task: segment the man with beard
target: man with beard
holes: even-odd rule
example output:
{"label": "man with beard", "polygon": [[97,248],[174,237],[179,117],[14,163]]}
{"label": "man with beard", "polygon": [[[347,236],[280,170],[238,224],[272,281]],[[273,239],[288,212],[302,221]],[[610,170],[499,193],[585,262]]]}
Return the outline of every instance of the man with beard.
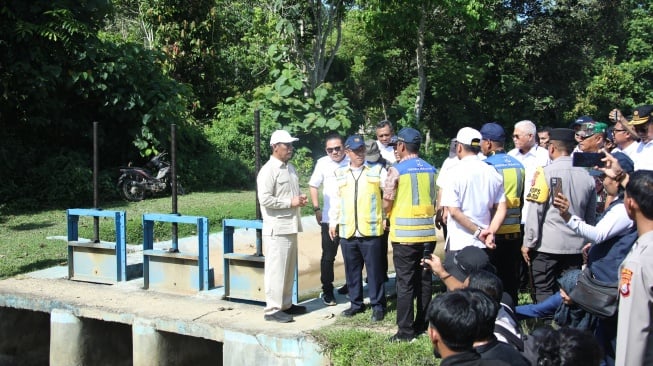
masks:
{"label": "man with beard", "polygon": [[292,287],[295,269],[297,265],[297,233],[302,231],[300,208],[306,205],[307,201],[306,195],[300,192],[298,176],[294,166],[289,163],[294,151],[293,142],[299,141],[285,130],[277,130],[272,134],[270,142],[272,153],[269,160],[261,169],[257,177],[257,192],[263,220],[262,236],[265,253],[264,282],[266,301],[264,320],[284,323],[294,321],[292,316],[307,312],[305,307],[292,304]]}

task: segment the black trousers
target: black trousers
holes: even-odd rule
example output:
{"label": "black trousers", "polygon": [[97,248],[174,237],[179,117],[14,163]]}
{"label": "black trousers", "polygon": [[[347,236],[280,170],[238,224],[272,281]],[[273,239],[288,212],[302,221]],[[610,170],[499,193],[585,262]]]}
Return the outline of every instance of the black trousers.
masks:
{"label": "black trousers", "polygon": [[[404,337],[412,337],[426,330],[428,323],[426,320],[427,311],[432,295],[432,273],[428,270],[424,270],[420,263],[423,257],[425,248],[432,253],[436,243],[400,244],[393,241],[393,259],[396,276],[397,308],[397,316],[398,334]],[[416,311],[414,311],[414,302],[416,302]]]}
{"label": "black trousers", "polygon": [[497,271],[497,275],[501,280],[503,285],[504,291],[510,295],[514,304],[518,304],[518,293],[520,285],[520,267],[523,260],[521,252],[522,241],[520,232],[513,234],[497,234],[495,237],[496,249],[487,251],[491,262]]}
{"label": "black trousers", "polygon": [[336,237],[335,240],[331,240],[329,233],[329,224],[323,222],[321,225],[321,239],[322,251],[320,265],[320,279],[323,292],[328,293],[333,292],[334,270],[334,262],[338,251],[339,241],[339,237]]}
{"label": "black trousers", "polygon": [[535,251],[531,253],[531,267],[533,274],[533,280],[536,299],[538,303],[542,302],[559,290],[559,286],[557,282],[558,278],[567,271],[573,269],[581,269],[582,261],[582,254],[554,254]]}
{"label": "black trousers", "polygon": [[351,306],[354,309],[359,309],[363,307],[363,286],[362,273],[363,265],[365,265],[368,279],[368,293],[370,300],[370,304],[373,310],[379,310],[385,312],[386,306],[386,301],[384,281],[385,274],[383,271],[382,260],[383,254],[381,248],[381,244],[380,237],[361,237],[341,238],[340,242],[342,247],[342,252],[345,264],[346,278]]}
{"label": "black trousers", "polygon": [[388,253],[389,233],[389,229],[385,230],[381,237],[381,252],[383,253],[382,264],[384,276],[383,281],[384,279],[384,282],[388,280],[388,275],[387,277],[388,269]]}

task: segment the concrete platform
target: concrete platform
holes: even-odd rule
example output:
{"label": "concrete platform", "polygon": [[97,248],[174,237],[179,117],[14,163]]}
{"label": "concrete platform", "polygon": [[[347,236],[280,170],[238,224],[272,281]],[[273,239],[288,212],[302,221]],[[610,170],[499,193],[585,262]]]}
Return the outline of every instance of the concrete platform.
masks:
{"label": "concrete platform", "polygon": [[[245,365],[249,364],[300,365],[315,365],[328,364],[328,360],[320,353],[319,346],[310,339],[309,331],[334,323],[336,315],[349,306],[346,297],[338,297],[339,305],[326,308],[319,299],[304,301],[310,312],[296,317],[293,323],[281,324],[264,321],[262,306],[223,300],[221,288],[186,296],[143,290],[141,281],[134,280],[114,285],[105,285],[66,280],[67,267],[57,267],[0,281],[0,364],[13,364],[5,361],[14,357],[17,364],[43,364],[25,362],[24,355],[37,349],[50,350],[39,358],[55,365],[84,364],[130,364],[136,365],[187,364],[198,354],[207,356],[202,340],[211,341],[211,362],[194,360],[193,364]],[[121,344],[122,354],[105,355],[100,363],[90,357],[99,350],[83,348],[84,344],[99,344],[101,349],[107,342]],[[51,338],[34,343],[16,344],[8,340],[23,338],[32,333],[51,333]],[[164,341],[170,334],[189,339],[182,350],[176,346],[179,342]],[[34,313],[47,317],[39,324],[25,323],[25,319],[34,319]],[[172,362],[169,353],[173,353],[178,361]],[[111,331],[111,323],[115,329],[124,329]]]}
{"label": "concrete platform", "polygon": [[[61,266],[22,275],[0,281],[0,365],[163,365],[328,365],[329,361],[310,335],[313,330],[333,324],[340,313],[349,307],[347,297],[336,294],[338,306],[325,306],[319,298],[319,262],[321,251],[318,226],[313,217],[305,218],[305,232],[299,236],[300,299],[310,312],[296,317],[294,322],[283,324],[263,321],[263,304],[223,300],[224,290],[219,280],[214,288],[194,294],[178,294],[144,289],[142,277],[110,285],[68,280],[68,266]],[[217,279],[222,273],[221,233],[211,235],[211,264]],[[234,235],[239,251],[252,254],[254,247],[255,230]],[[336,262],[336,282],[345,282],[340,252]],[[180,250],[193,250],[193,241],[184,239],[179,242]],[[139,256],[138,248],[129,246],[130,263]],[[394,292],[394,279],[386,283],[386,290]],[[158,243],[157,247],[166,248],[169,243]]]}

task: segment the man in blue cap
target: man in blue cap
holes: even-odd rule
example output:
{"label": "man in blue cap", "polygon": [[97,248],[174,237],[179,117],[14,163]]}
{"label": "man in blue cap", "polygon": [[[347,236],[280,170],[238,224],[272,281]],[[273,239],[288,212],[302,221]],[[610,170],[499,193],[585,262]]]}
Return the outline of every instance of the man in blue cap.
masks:
{"label": "man in blue cap", "polygon": [[362,270],[364,264],[367,272],[369,296],[373,322],[384,320],[386,304],[384,281],[386,274],[382,259],[386,252],[382,252],[381,237],[384,231],[384,223],[382,189],[387,173],[381,164],[366,164],[366,147],[364,139],[359,135],[352,135],[345,141],[345,151],[349,159],[349,164],[338,168],[335,172],[336,183],[335,198],[329,212],[329,233],[332,240],[339,236],[345,265],[346,278],[351,306],[342,312],[343,317],[351,317],[356,314],[364,312]]}
{"label": "man in blue cap", "polygon": [[525,170],[523,165],[515,158],[507,154],[504,149],[505,137],[505,132],[502,126],[493,122],[483,124],[480,130],[481,136],[481,151],[487,157],[485,162],[494,167],[503,178],[503,185],[506,198],[506,205],[507,211],[504,221],[495,234],[496,249],[489,252],[490,261],[497,269],[497,276],[501,279],[504,289],[511,297],[514,305],[518,303],[519,274],[521,259],[521,213],[522,201],[525,179]]}
{"label": "man in blue cap", "polygon": [[[389,238],[393,248],[393,259],[396,276],[397,298],[397,319],[398,331],[389,341],[410,341],[427,329],[427,323],[425,317],[431,297],[432,278],[430,271],[423,270],[420,262],[425,253],[431,254],[435,246],[436,234],[434,221],[436,193],[435,178],[436,169],[417,155],[421,144],[421,134],[413,128],[403,128],[397,135],[397,140],[392,142],[400,162],[389,168],[384,190],[383,205],[390,221],[390,231]],[[416,299],[417,311],[415,315],[413,305]]]}

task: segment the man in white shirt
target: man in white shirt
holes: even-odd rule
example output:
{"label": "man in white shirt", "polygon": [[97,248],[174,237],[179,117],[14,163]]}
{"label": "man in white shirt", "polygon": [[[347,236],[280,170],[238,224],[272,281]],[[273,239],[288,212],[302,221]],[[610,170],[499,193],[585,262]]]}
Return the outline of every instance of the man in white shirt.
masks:
{"label": "man in white shirt", "polygon": [[635,170],[653,170],[653,119],[650,117],[653,116],[653,105],[643,105],[638,107],[637,107],[633,113],[633,117],[629,124],[636,132],[640,138],[641,141],[633,157],[632,158],[635,163]]}
{"label": "man in white shirt", "polygon": [[390,166],[396,162],[396,159],[393,146],[389,145],[394,134],[394,130],[391,122],[387,120],[383,120],[377,124],[376,130],[377,144],[379,148],[382,158],[384,158],[388,165],[387,164],[386,168]]}
{"label": "man in white shirt", "polygon": [[613,149],[611,153],[622,152],[632,159],[637,150],[639,143],[638,141],[639,139],[635,132],[630,129],[627,121],[616,121],[613,131],[614,133],[614,143],[616,144],[616,148]]}
{"label": "man in white shirt", "polygon": [[[543,147],[538,145],[535,140],[536,128],[535,124],[529,120],[522,120],[515,124],[512,137],[515,148],[509,151],[508,155],[515,157],[523,165],[525,170],[524,191],[522,200],[523,204],[521,219],[522,228],[525,223],[526,218],[528,215],[528,210],[531,203],[525,199],[532,185],[537,168],[547,166],[550,162],[548,151],[548,147]],[[528,271],[526,263],[522,262],[520,273],[521,288],[526,288],[528,281],[527,275]],[[585,121],[587,116],[583,116],[576,120],[572,125],[577,125],[580,129],[580,124]]]}
{"label": "man in white shirt", "polygon": [[[339,243],[339,238],[332,240],[329,234],[329,222],[328,213],[334,199],[335,199],[335,190],[337,189],[335,171],[342,166],[346,166],[349,160],[345,153],[343,137],[336,133],[327,136],[325,143],[325,150],[328,155],[318,159],[309,181],[309,187],[310,195],[317,222],[321,227],[321,238],[322,252],[320,264],[320,277],[323,292],[322,299],[325,305],[330,306],[336,305],[333,289],[334,273],[334,262],[337,254]],[[321,184],[323,187],[323,208],[320,208],[318,190]]]}
{"label": "man in white shirt", "polygon": [[535,124],[531,121],[527,120],[523,120],[515,124],[512,137],[515,148],[509,151],[508,155],[512,156],[522,163],[525,169],[525,186],[523,199],[524,203],[522,210],[522,224],[524,223],[527,213],[529,204],[526,200],[526,196],[532,183],[535,172],[538,167],[543,167],[549,164],[550,160],[547,149],[537,145],[535,140],[536,128]]}
{"label": "man in white shirt", "polygon": [[441,206],[446,206],[448,211],[447,228],[448,232],[445,249],[447,255],[451,255],[467,246],[475,246],[481,248],[494,248],[494,235],[504,220],[506,213],[506,207],[502,176],[491,166],[479,159],[478,154],[480,149],[481,135],[479,131],[469,127],[465,127],[458,131],[456,153],[460,162],[448,173],[457,178],[448,182],[443,189]]}

